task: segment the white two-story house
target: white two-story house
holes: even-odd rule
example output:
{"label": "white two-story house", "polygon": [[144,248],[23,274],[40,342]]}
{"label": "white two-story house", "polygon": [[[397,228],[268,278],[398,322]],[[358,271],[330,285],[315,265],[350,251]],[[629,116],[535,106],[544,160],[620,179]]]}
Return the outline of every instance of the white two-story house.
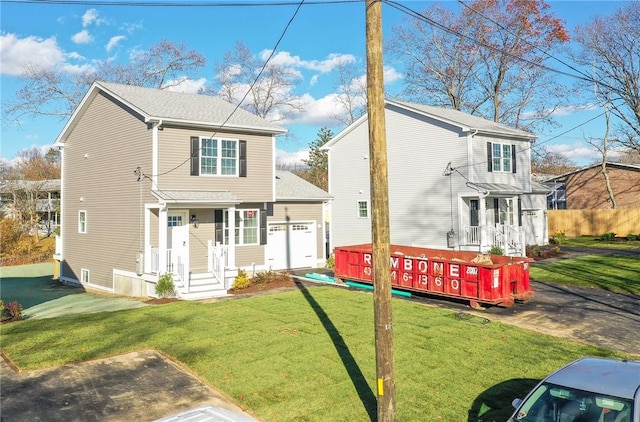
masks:
{"label": "white two-story house", "polygon": [[239,269],[247,269],[250,275],[258,271],[320,266],[325,262],[324,204],[329,198],[329,194],[290,173],[275,171],[276,135],[284,133],[284,129],[218,98],[102,82],[95,82],[56,140],[62,159],[62,206],[61,235],[56,256],[60,263],[60,279],[66,282],[78,283],[88,288],[134,296],[153,296],[156,282],[162,274],[171,273],[181,298],[195,298],[225,295]]}
{"label": "white two-story house", "polygon": [[[525,255],[525,246],[547,244],[546,195],[548,188],[532,181],[530,166],[531,145],[535,135],[458,111],[398,101],[386,100],[385,105],[386,133],[388,164],[389,218],[390,239],[392,244],[484,252],[498,246],[507,255]],[[328,153],[329,191],[333,198],[331,203],[330,248],[371,242],[371,204],[368,127],[368,118],[366,114],[322,146]]]}

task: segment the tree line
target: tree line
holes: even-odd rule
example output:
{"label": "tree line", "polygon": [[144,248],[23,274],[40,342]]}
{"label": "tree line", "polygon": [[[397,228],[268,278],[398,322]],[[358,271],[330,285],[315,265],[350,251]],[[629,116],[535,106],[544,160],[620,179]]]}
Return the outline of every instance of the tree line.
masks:
{"label": "tree line", "polygon": [[[538,134],[558,127],[554,117],[560,110],[580,104],[589,104],[616,118],[616,125],[584,138],[607,158],[614,147],[622,152],[622,161],[640,163],[640,2],[624,3],[613,15],[596,17],[589,23],[570,32],[544,0],[475,0],[462,3],[457,11],[435,3],[419,13],[396,3],[386,3],[406,13],[405,22],[393,28],[385,44],[386,56],[402,65],[404,86],[400,96],[405,100],[454,109]],[[12,101],[3,105],[6,123],[18,123],[23,117],[46,115],[68,119],[92,83],[97,80],[163,89],[175,87],[196,76],[206,66],[206,57],[185,45],[162,40],[147,50],[139,52],[126,63],[120,64],[106,60],[95,64],[92,70],[73,74],[28,64],[22,72],[23,85]],[[282,62],[265,60],[239,41],[213,68],[212,85],[200,90],[201,94],[216,95],[270,121],[277,122],[304,111],[304,100],[299,91],[301,76]],[[338,127],[350,124],[366,111],[364,69],[348,58],[343,58],[335,70],[334,100],[337,112],[333,117]],[[310,153],[303,169],[295,170],[308,180],[326,190],[326,154],[319,148],[335,135],[327,126],[318,129],[317,139],[309,141]],[[571,161],[540,142],[532,150],[533,172],[557,174],[576,167]],[[571,39],[577,47],[567,53]]]}

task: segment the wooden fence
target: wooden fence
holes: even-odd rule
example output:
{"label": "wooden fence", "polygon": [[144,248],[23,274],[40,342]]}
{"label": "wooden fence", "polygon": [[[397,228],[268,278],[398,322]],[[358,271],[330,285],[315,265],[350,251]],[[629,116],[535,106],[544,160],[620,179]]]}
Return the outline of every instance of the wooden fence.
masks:
{"label": "wooden fence", "polygon": [[640,209],[595,209],[591,210],[548,210],[548,219],[549,235],[552,236],[559,232],[564,232],[566,236],[573,237],[585,235],[588,236],[598,236],[603,234],[612,232],[620,236],[626,236],[629,234],[640,234]]}

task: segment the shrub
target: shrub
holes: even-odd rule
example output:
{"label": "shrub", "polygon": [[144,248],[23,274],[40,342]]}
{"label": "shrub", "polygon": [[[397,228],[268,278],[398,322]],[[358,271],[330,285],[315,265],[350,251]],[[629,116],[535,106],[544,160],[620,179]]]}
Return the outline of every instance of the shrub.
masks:
{"label": "shrub", "polygon": [[499,246],[497,245],[493,245],[489,251],[489,254],[496,255],[503,255],[504,253],[503,249]]}
{"label": "shrub", "polygon": [[175,286],[173,282],[173,278],[171,273],[166,273],[161,276],[156,285],[155,290],[156,294],[162,298],[166,298],[175,296]]}
{"label": "shrub", "polygon": [[12,301],[4,305],[3,314],[9,321],[16,321],[22,319],[22,313],[23,309],[21,304],[16,301]]}
{"label": "shrub", "polygon": [[331,254],[327,259],[325,264],[325,268],[330,269],[334,269],[335,267],[335,258],[333,254]]}
{"label": "shrub", "polygon": [[599,239],[604,241],[608,241],[612,240],[616,237],[616,233],[610,232],[602,234]]}
{"label": "shrub", "polygon": [[271,270],[267,271],[258,272],[253,279],[253,283],[257,285],[264,285],[272,283],[283,281],[290,281],[291,279],[290,273],[286,271],[274,271]]}
{"label": "shrub", "polygon": [[539,257],[541,252],[540,246],[536,245],[527,245],[526,248],[526,256],[529,257]]}
{"label": "shrub", "polygon": [[628,240],[631,241],[640,241],[640,234],[629,234],[627,237]]}
{"label": "shrub", "polygon": [[565,232],[561,231],[556,233],[555,232],[554,238],[553,236],[554,241],[553,243],[560,245],[566,242],[566,236]]}
{"label": "shrub", "polygon": [[234,282],[232,288],[234,290],[239,290],[244,289],[250,286],[251,284],[251,280],[247,275],[246,271],[245,271],[241,269],[238,271],[238,275],[234,278]]}

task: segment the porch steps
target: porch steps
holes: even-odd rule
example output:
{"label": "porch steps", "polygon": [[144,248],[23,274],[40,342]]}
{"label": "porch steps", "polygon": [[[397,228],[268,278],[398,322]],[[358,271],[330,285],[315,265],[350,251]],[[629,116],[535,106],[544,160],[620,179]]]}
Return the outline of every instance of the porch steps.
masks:
{"label": "porch steps", "polygon": [[207,273],[203,273],[199,274],[192,274],[188,294],[186,291],[186,286],[183,282],[183,285],[179,287],[179,296],[185,300],[194,300],[218,297],[227,296],[227,291],[224,286],[224,285]]}

